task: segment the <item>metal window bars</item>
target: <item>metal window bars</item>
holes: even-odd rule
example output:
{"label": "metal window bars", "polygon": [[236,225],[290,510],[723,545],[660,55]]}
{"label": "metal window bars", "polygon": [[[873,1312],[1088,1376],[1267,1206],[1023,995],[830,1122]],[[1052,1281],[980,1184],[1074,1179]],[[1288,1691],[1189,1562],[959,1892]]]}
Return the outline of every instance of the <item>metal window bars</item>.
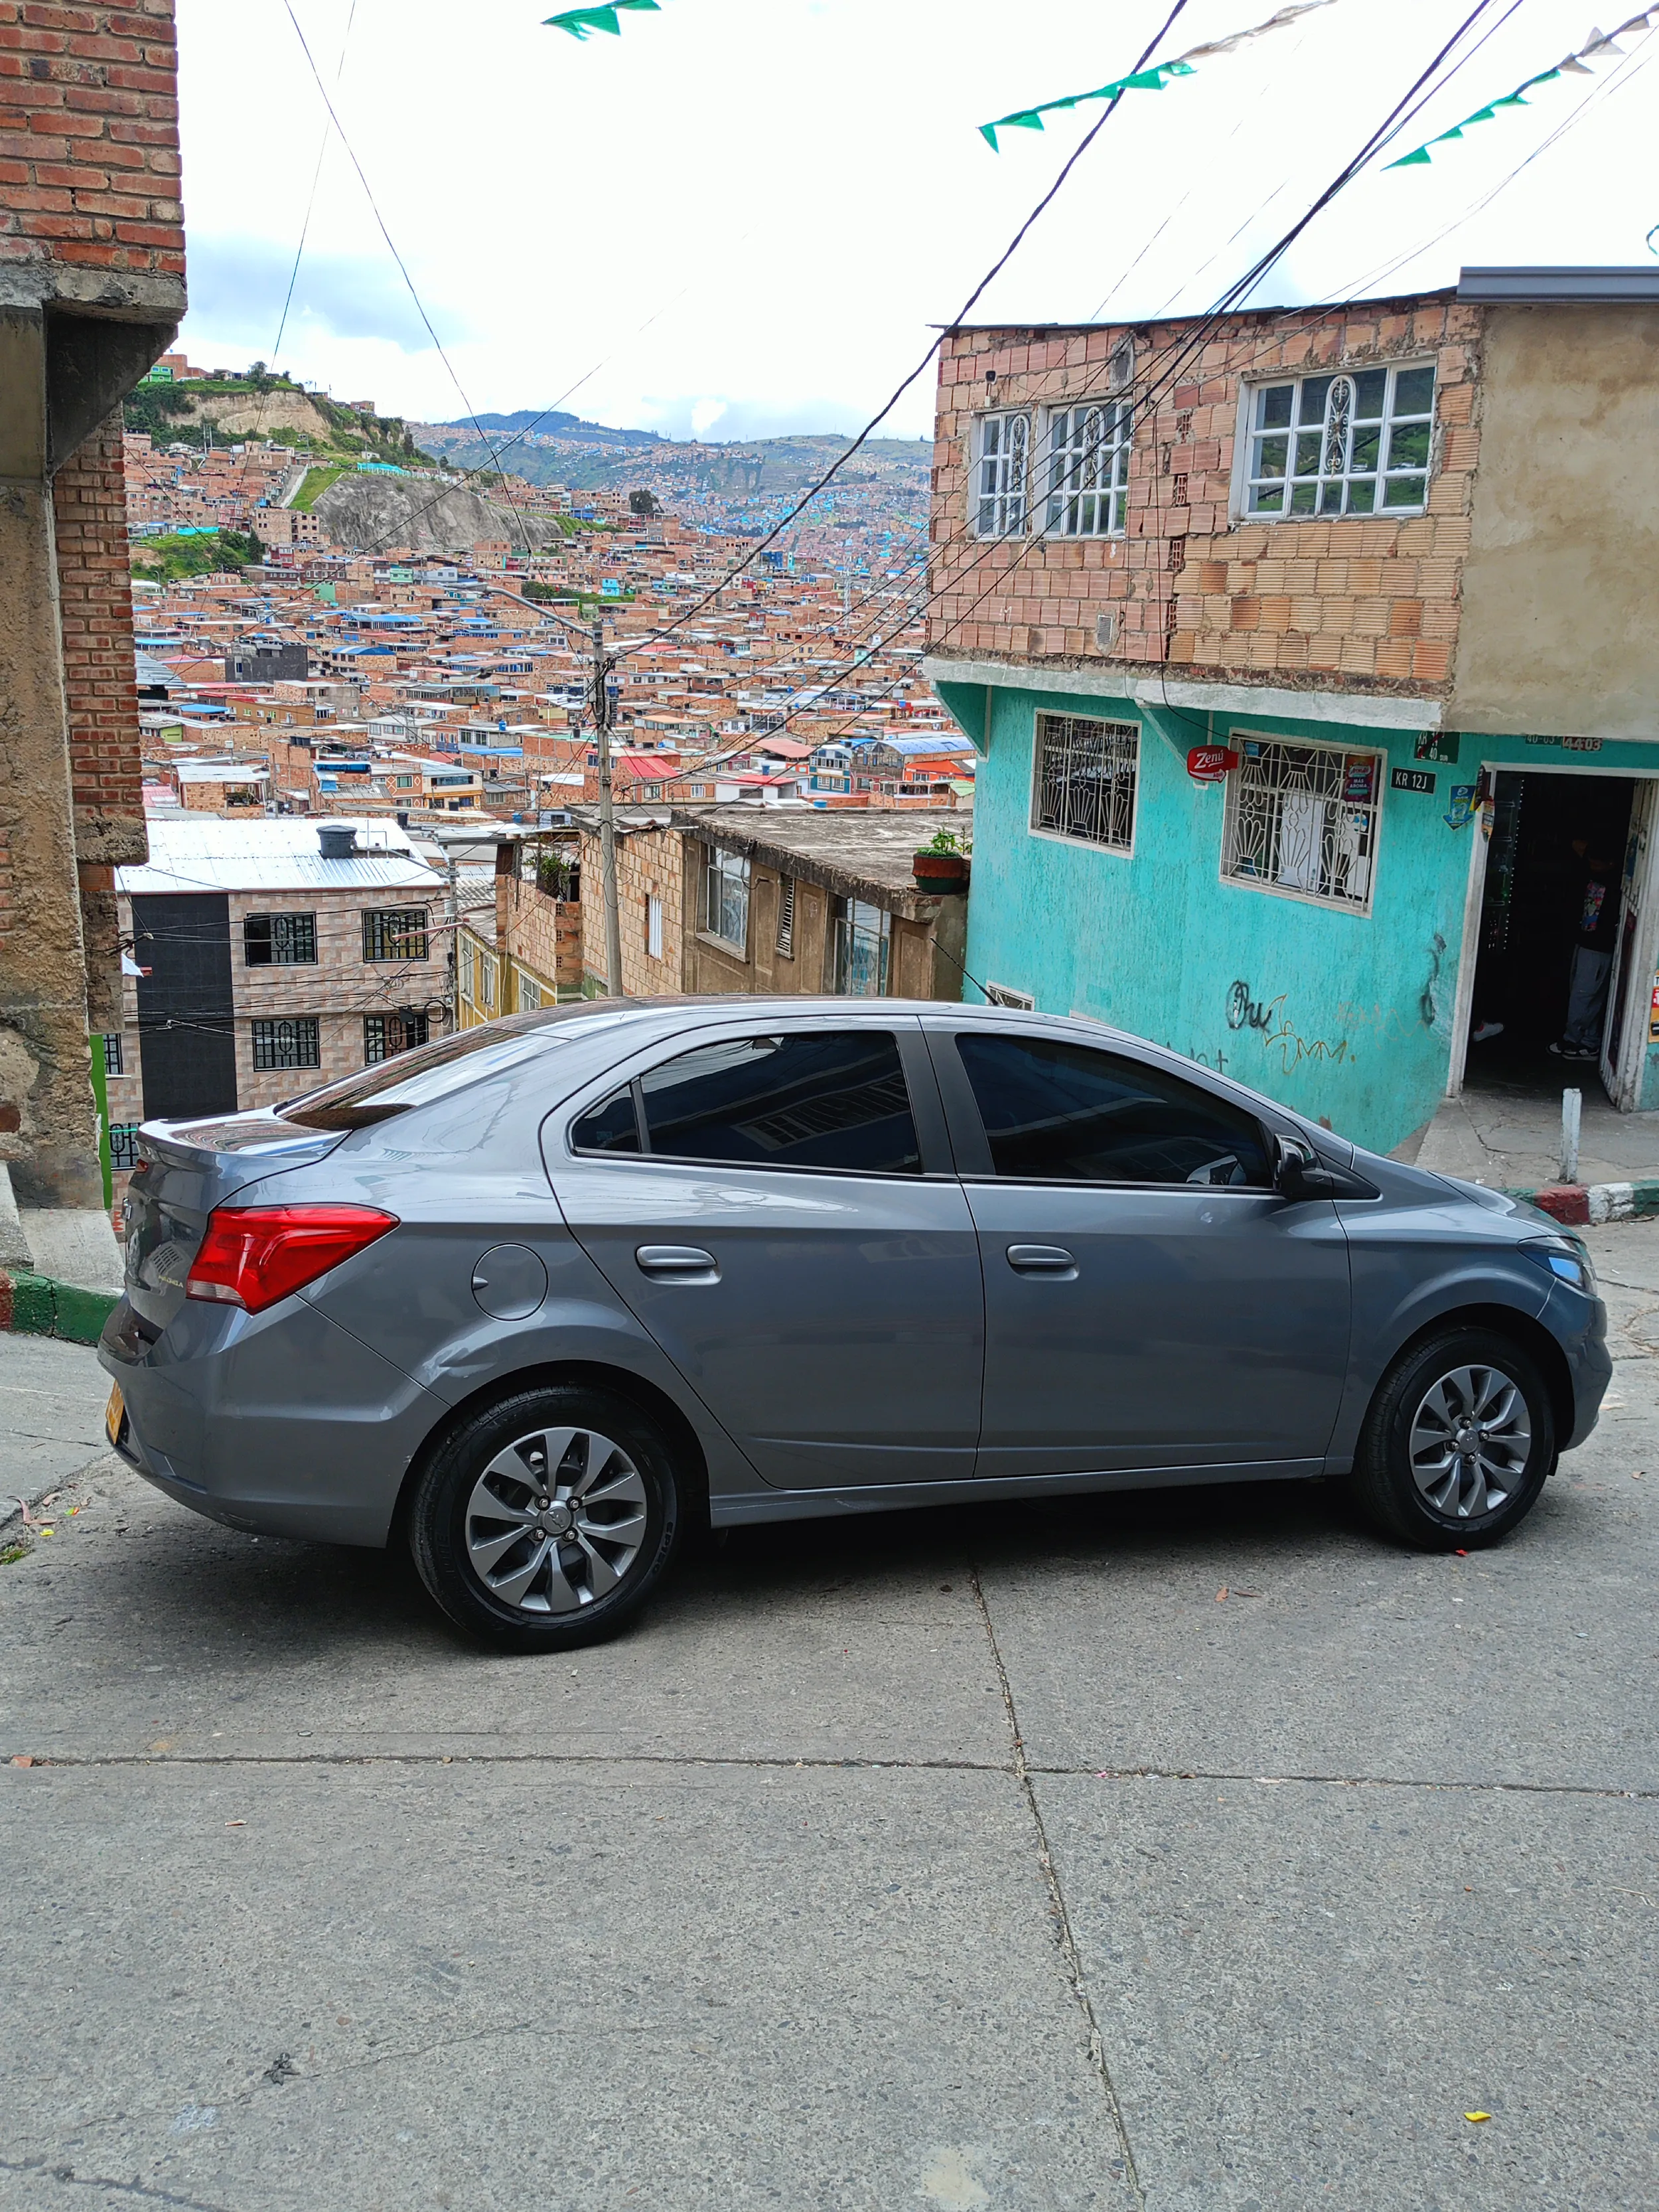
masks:
{"label": "metal window bars", "polygon": [[252,1024],[252,1063],[256,1071],[317,1067],[320,1066],[319,1020],[314,1018],[281,1018],[254,1020]]}
{"label": "metal window bars", "polygon": [[1253,515],[1301,516],[1418,512],[1425,505],[1435,404],[1435,370],[1431,364],[1358,369],[1255,386],[1250,395],[1247,510]]}
{"label": "metal window bars", "polygon": [[[392,1013],[364,1017],[364,1064],[376,1065],[428,1042],[429,1027],[428,1013],[423,1010],[405,1009]],[[494,1004],[494,977],[492,963],[490,1003]]]}
{"label": "metal window bars", "polygon": [[1341,907],[1364,909],[1371,898],[1382,767],[1380,756],[1267,740],[1245,740],[1239,767],[1229,775],[1222,873],[1231,879],[1269,886]]}
{"label": "metal window bars", "polygon": [[366,962],[389,962],[426,959],[428,956],[428,914],[425,906],[404,908],[364,910],[362,914],[363,958]]}
{"label": "metal window bars", "polygon": [[1138,771],[1139,729],[1137,725],[1118,724],[1076,716],[1038,714],[1033,828],[1127,853],[1132,848]]}
{"label": "metal window bars", "polygon": [[1112,403],[1056,410],[1050,416],[1047,529],[1064,537],[1098,537],[1121,534],[1125,527],[1124,510],[1132,436],[1132,410],[1127,404]]}
{"label": "metal window bars", "polygon": [[980,422],[979,483],[976,530],[981,538],[1023,535],[1027,529],[1030,434],[1030,413],[1016,412],[984,416]]}

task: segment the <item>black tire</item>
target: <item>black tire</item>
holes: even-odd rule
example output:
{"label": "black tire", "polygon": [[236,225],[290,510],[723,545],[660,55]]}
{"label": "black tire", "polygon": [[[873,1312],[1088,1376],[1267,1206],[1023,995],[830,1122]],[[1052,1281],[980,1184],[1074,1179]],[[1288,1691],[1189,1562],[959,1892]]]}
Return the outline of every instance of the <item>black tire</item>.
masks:
{"label": "black tire", "polygon": [[[1508,1535],[1529,1512],[1557,1462],[1558,1449],[1551,1396],[1534,1361],[1515,1340],[1491,1328],[1449,1326],[1403,1352],[1379,1384],[1362,1428],[1350,1489],[1354,1503],[1370,1524],[1387,1535],[1425,1551],[1471,1550],[1495,1544]],[[1472,1374],[1513,1385],[1514,1397],[1477,1380],[1473,1389],[1458,1379]],[[1481,1439],[1469,1425],[1471,1413],[1487,1416],[1493,1433]],[[1460,1456],[1455,1447],[1460,1437],[1478,1447],[1483,1456]],[[1444,1429],[1449,1442],[1443,1455],[1432,1440]]]}
{"label": "black tire", "polygon": [[[658,1428],[624,1396],[580,1386],[558,1385],[520,1391],[475,1413],[437,1451],[418,1480],[409,1512],[410,1551],[427,1590],[457,1626],[496,1649],[528,1653],[566,1650],[599,1641],[618,1629],[636,1612],[667,1571],[680,1541],[684,1509],[669,1448]],[[550,1432],[574,1432],[549,1484],[544,1473],[544,1438]]]}

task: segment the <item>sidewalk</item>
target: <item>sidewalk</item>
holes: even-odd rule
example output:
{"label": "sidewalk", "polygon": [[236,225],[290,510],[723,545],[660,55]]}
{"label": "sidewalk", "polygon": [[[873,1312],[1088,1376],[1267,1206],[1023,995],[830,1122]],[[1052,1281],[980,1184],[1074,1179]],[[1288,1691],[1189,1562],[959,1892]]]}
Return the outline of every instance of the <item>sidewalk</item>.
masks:
{"label": "sidewalk", "polygon": [[[1562,1184],[1561,1092],[1488,1080],[1442,1103],[1417,1152],[1416,1165],[1494,1188],[1528,1193],[1555,1189]],[[1638,1192],[1632,1205],[1613,1202],[1612,1215],[1656,1210],[1641,1201],[1640,1185],[1659,1185],[1659,1112],[1620,1114],[1610,1105],[1594,1067],[1564,1069],[1562,1088],[1578,1087],[1583,1097],[1577,1188]],[[1613,1218],[1592,1208],[1587,1218]]]}

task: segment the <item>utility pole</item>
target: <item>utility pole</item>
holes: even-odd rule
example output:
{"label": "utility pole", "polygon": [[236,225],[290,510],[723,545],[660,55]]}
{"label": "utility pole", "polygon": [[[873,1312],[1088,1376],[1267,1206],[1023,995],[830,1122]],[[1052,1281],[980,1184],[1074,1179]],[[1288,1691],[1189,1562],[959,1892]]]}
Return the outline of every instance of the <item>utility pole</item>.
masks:
{"label": "utility pole", "polygon": [[601,620],[596,619],[592,627],[594,713],[597,733],[602,874],[608,995],[625,996],[623,976],[616,865],[614,812],[610,742],[611,706]]}

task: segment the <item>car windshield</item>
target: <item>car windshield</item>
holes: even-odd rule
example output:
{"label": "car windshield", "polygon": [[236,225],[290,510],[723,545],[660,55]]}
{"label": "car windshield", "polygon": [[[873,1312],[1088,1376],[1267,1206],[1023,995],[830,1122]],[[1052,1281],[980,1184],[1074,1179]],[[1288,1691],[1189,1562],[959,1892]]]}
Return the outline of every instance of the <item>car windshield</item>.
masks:
{"label": "car windshield", "polygon": [[532,1059],[551,1044],[586,1035],[623,1017],[616,1013],[590,1013],[586,1008],[572,1006],[568,1012],[518,1017],[478,1026],[407,1053],[281,1103],[276,1110],[283,1118],[304,1127],[325,1129],[354,1129],[431,1103],[495,1073]]}

